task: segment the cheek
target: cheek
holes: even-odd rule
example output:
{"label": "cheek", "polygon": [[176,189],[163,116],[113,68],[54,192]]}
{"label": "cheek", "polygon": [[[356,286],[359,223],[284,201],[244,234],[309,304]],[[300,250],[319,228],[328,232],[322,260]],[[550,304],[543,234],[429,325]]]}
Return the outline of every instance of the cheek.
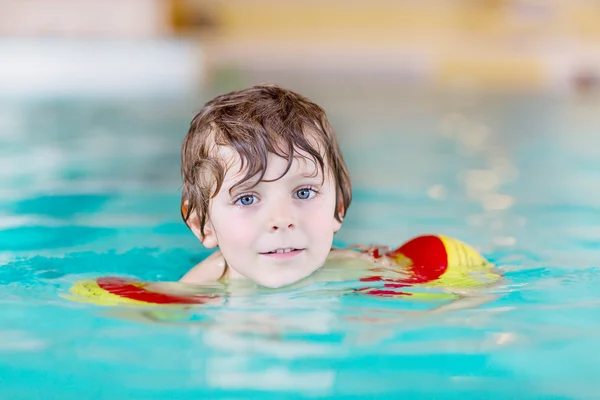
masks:
{"label": "cheek", "polygon": [[251,232],[241,225],[237,224],[230,227],[227,233],[227,238],[226,242],[231,245],[237,249],[237,251],[241,250],[245,247],[249,246],[253,241],[253,236]]}
{"label": "cheek", "polygon": [[221,217],[214,221],[215,230],[218,237],[220,246],[227,245],[237,246],[251,243],[253,239],[253,230],[255,230],[256,223],[247,215],[245,216],[241,213],[230,212],[232,213],[224,213],[219,216]]}
{"label": "cheek", "polygon": [[339,225],[336,229],[336,224],[341,225],[334,217],[334,201],[328,201],[309,211],[304,214],[308,219],[308,222],[315,232],[318,232],[319,236],[326,237],[333,234],[333,231],[339,229]]}
{"label": "cheek", "polygon": [[332,219],[332,228],[333,232],[337,232],[340,228],[341,230],[342,223],[338,221],[334,216]]}

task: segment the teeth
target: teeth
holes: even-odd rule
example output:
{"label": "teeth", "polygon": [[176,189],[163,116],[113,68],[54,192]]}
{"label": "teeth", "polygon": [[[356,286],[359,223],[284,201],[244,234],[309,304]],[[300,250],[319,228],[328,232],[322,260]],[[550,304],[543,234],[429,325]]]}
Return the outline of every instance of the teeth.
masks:
{"label": "teeth", "polygon": [[290,248],[286,248],[284,249],[278,249],[277,248],[276,253],[278,253],[278,254],[291,252],[294,249]]}

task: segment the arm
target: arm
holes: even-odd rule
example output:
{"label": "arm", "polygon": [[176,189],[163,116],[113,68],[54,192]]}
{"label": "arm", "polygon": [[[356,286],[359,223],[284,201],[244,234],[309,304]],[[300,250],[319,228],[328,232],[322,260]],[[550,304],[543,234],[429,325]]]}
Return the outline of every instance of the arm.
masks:
{"label": "arm", "polygon": [[386,247],[380,246],[352,246],[344,249],[340,248],[332,248],[328,257],[329,260],[349,259],[349,258],[362,260],[374,265],[375,266],[392,266],[396,265],[396,261],[385,255],[379,255],[378,253],[374,253],[374,249],[383,249]]}
{"label": "arm", "polygon": [[423,314],[437,313],[441,313],[460,310],[477,308],[478,307],[496,300],[498,296],[493,294],[478,292],[470,292],[468,293],[460,293],[458,298],[450,302],[423,312]]}

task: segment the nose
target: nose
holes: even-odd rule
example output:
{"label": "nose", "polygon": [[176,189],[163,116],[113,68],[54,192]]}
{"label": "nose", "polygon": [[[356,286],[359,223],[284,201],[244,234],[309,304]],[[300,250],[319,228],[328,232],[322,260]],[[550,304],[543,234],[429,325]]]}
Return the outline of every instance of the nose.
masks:
{"label": "nose", "polygon": [[279,220],[274,220],[270,225],[270,230],[274,232],[275,231],[283,229],[293,229],[295,225],[291,222],[289,220],[283,219],[277,219]]}
{"label": "nose", "polygon": [[295,227],[295,214],[292,206],[287,204],[283,201],[284,202],[279,202],[275,205],[274,205],[269,217],[268,227],[269,231],[274,232],[279,230],[294,229]]}

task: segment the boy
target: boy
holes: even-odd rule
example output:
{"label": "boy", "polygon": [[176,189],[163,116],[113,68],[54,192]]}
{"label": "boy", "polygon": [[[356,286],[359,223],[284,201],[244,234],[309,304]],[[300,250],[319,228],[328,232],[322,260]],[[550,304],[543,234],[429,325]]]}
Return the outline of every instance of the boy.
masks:
{"label": "boy", "polygon": [[[165,304],[193,304],[220,301],[223,293],[239,295],[257,293],[255,284],[267,288],[286,287],[307,279],[326,282],[339,281],[360,282],[359,288],[346,288],[344,292],[386,297],[399,297],[449,299],[444,293],[415,292],[406,289],[411,286],[443,288],[453,301],[436,309],[440,311],[474,306],[489,301],[491,297],[475,289],[494,283],[500,278],[489,263],[474,250],[463,243],[443,236],[420,236],[391,251],[377,247],[364,247],[358,251],[347,249],[332,249],[333,236],[340,228],[352,199],[350,178],[335,135],[322,108],[300,95],[273,85],[261,85],[219,96],[207,103],[193,119],[182,149],[183,188],[181,210],[184,221],[205,247],[219,249],[183,276],[180,281],[189,285],[166,282],[132,282],[112,277],[78,283],[71,291],[81,297],[95,301],[128,301]],[[225,292],[222,283],[228,284]]]}
{"label": "boy", "polygon": [[223,279],[248,279],[266,287],[275,288],[290,285],[311,275],[331,259],[357,259],[372,262],[385,263],[385,259],[376,259],[370,255],[349,250],[332,249],[333,236],[340,228],[352,199],[350,178],[334,132],[323,109],[301,95],[274,85],[261,85],[215,97],[195,116],[183,144],[182,155],[183,192],[181,209],[184,221],[204,246],[220,249],[188,272],[180,282],[200,284]]}

